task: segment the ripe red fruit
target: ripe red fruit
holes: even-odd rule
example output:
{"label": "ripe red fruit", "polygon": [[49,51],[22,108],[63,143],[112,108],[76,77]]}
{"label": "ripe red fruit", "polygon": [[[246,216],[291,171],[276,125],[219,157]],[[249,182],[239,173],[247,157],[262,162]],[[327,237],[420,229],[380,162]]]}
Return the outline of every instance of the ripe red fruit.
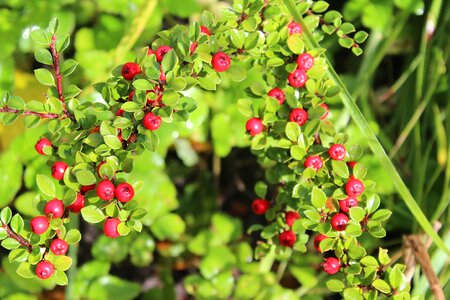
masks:
{"label": "ripe red fruit", "polygon": [[331,159],[336,160],[342,160],[345,158],[346,154],[346,150],[344,146],[340,144],[333,144],[330,148],[328,152]]}
{"label": "ripe red fruit", "polygon": [[295,69],[292,73],[289,74],[288,79],[290,85],[295,88],[299,88],[303,87],[308,79],[307,75],[304,70],[299,69]]}
{"label": "ripe red fruit", "polygon": [[319,106],[322,106],[325,110],[324,114],[322,115],[320,119],[322,120],[326,118],[328,116],[329,112],[329,108],[327,104],[323,103]]}
{"label": "ripe red fruit", "polygon": [[104,224],[104,234],[108,237],[112,238],[116,238],[120,236],[120,235],[117,229],[118,225],[122,222],[117,218],[110,218],[106,220]]}
{"label": "ripe red fruit", "polygon": [[214,54],[211,62],[214,69],[218,72],[222,72],[226,71],[230,67],[231,63],[230,57],[226,54],[223,52],[219,52],[215,54]]}
{"label": "ripe red fruit", "polygon": [[352,197],[346,197],[348,198],[339,201],[340,210],[343,212],[347,213],[351,207],[355,207],[358,206],[358,201],[356,198]]}
{"label": "ripe red fruit", "polygon": [[327,238],[328,237],[322,234],[320,234],[318,235],[314,238],[314,247],[316,250],[316,251],[321,253],[323,251],[320,249],[320,245],[321,241]]}
{"label": "ripe red fruit", "polygon": [[129,99],[127,100],[132,101],[135,94],[135,90],[133,90],[129,93],[128,98]]}
{"label": "ripe red fruit", "polygon": [[42,138],[35,144],[35,148],[38,153],[42,155],[46,155],[44,151],[44,149],[48,147],[52,147],[52,144],[50,140],[46,138]]}
{"label": "ripe red fruit", "polygon": [[360,180],[353,178],[346,183],[345,188],[347,195],[352,197],[356,197],[360,195],[364,192],[364,185]]}
{"label": "ripe red fruit", "polygon": [[323,263],[322,264],[323,270],[327,273],[331,275],[336,273],[340,270],[341,264],[339,259],[334,257],[327,257],[329,258],[325,258]]}
{"label": "ripe red fruit", "polygon": [[147,51],[147,55],[152,55],[156,53],[151,49],[151,48],[150,46]]}
{"label": "ripe red fruit", "polygon": [[168,52],[172,50],[172,47],[171,47],[167,45],[162,45],[164,46],[161,46],[157,49],[155,54],[156,56],[157,61],[160,62],[162,61],[164,57]]}
{"label": "ripe red fruit", "polygon": [[110,181],[105,179],[106,180],[103,180],[97,185],[96,192],[99,198],[103,200],[108,201],[114,198],[115,194],[115,188],[114,184]]}
{"label": "ripe red fruit", "polygon": [[115,189],[115,195],[117,199],[121,202],[127,202],[131,200],[134,196],[134,189],[130,184],[126,183],[120,183]]}
{"label": "ripe red fruit", "polygon": [[344,231],[346,228],[349,221],[349,217],[346,215],[342,213],[337,213],[332,217],[331,222],[332,227],[337,231]]}
{"label": "ripe red fruit", "polygon": [[53,240],[50,245],[50,250],[56,255],[65,255],[68,250],[68,246],[67,242],[61,239],[57,238],[58,239]]}
{"label": "ripe red fruit", "polygon": [[141,73],[142,71],[140,68],[139,64],[132,62],[128,62],[124,64],[121,70],[121,73],[124,79],[131,81],[136,75]]}
{"label": "ripe red fruit", "polygon": [[208,28],[204,26],[200,26],[201,33],[203,33],[209,36],[210,36],[211,33],[210,32]]}
{"label": "ripe red fruit", "polygon": [[260,215],[264,214],[269,208],[270,206],[270,202],[264,199],[255,199],[252,203],[252,210],[255,214]]}
{"label": "ripe red fruit", "polygon": [[288,30],[290,35],[297,34],[302,34],[302,29],[301,25],[293,21],[291,21],[288,25]]}
{"label": "ripe red fruit", "polygon": [[246,123],[246,130],[251,136],[255,136],[259,134],[263,131],[263,126],[264,128],[262,121],[258,118],[250,118]]}
{"label": "ripe red fruit", "polygon": [[162,122],[162,118],[159,116],[154,115],[152,112],[148,112],[144,117],[143,122],[144,127],[149,130],[156,130],[160,127]]}
{"label": "ripe red fruit", "polygon": [[296,241],[296,235],[293,231],[289,230],[288,230],[286,231],[285,231],[279,235],[279,241],[282,246],[288,247],[292,247]]}
{"label": "ripe red fruit", "polygon": [[311,69],[314,64],[314,57],[307,53],[303,53],[298,56],[296,61],[299,69],[306,71],[310,69]]}
{"label": "ripe red fruit", "polygon": [[198,43],[194,42],[193,41],[190,45],[190,55],[192,55],[194,53],[198,46]]}
{"label": "ripe red fruit", "polygon": [[89,191],[93,190],[94,188],[95,190],[96,184],[91,184],[93,185],[81,186],[80,191],[80,193],[84,195],[86,193]]}
{"label": "ripe red fruit", "polygon": [[48,227],[49,227],[49,223],[48,219],[44,216],[36,216],[38,217],[34,217],[30,222],[31,228],[34,233],[39,235],[47,231]]}
{"label": "ripe red fruit", "polygon": [[295,211],[289,211],[285,213],[285,220],[286,224],[290,227],[293,225],[296,220],[300,218],[300,215]]}
{"label": "ripe red fruit", "polygon": [[[79,193],[78,192],[76,199],[72,204],[67,207],[68,210],[73,212],[74,213],[79,213],[81,210],[85,205],[85,197]],[[95,185],[94,186],[95,188]]]}
{"label": "ripe red fruit", "polygon": [[64,174],[68,166],[66,163],[59,161],[53,164],[51,168],[51,176],[57,180],[61,180],[64,178]]}
{"label": "ripe red fruit", "polygon": [[64,204],[61,200],[54,198],[54,199],[50,201],[45,205],[44,209],[44,213],[49,217],[56,218],[60,218],[63,216],[64,212]]}
{"label": "ripe red fruit", "polygon": [[47,261],[40,261],[36,266],[36,273],[37,277],[44,280],[50,278],[53,274],[55,270],[54,265]]}
{"label": "ripe red fruit", "polygon": [[118,116],[122,117],[124,113],[124,110],[120,109],[118,110],[117,110],[115,115]]}
{"label": "ripe red fruit", "polygon": [[323,164],[323,162],[320,156],[310,156],[308,157],[307,157],[304,164],[305,168],[307,168],[309,167],[313,169],[317,172],[318,170],[322,168]]}
{"label": "ripe red fruit", "polygon": [[284,103],[285,99],[285,95],[283,91],[277,87],[272,89],[268,92],[268,96],[272,97],[276,99],[277,99],[280,104],[280,105]]}
{"label": "ripe red fruit", "polygon": [[290,111],[289,119],[291,122],[295,122],[299,125],[301,126],[305,124],[308,119],[308,113],[304,110],[300,108],[296,108]]}

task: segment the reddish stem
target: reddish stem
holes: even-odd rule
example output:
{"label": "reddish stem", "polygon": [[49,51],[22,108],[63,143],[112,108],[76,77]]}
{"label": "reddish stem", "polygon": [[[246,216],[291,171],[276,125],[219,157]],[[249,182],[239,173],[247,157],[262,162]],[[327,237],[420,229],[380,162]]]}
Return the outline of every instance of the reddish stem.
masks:
{"label": "reddish stem", "polygon": [[26,110],[22,111],[17,109],[9,108],[8,106],[4,106],[6,107],[0,108],[0,113],[12,113],[17,114],[19,113],[23,115],[34,115],[39,117],[43,119],[55,119],[59,117],[61,117],[57,114],[49,113],[42,113]]}
{"label": "reddish stem", "polygon": [[65,100],[64,95],[63,97],[62,80],[63,76],[60,72],[60,67],[59,62],[60,54],[57,52],[56,47],[56,35],[52,35],[52,40],[50,46],[51,53],[53,60],[53,66],[55,70],[58,98],[62,104],[64,113],[68,116],[68,112],[66,107]]}
{"label": "reddish stem", "polygon": [[32,250],[32,245],[26,240],[21,236],[13,232],[10,227],[6,224],[2,223],[2,229],[3,227],[6,231],[9,237],[14,239],[18,241],[20,245],[27,248],[30,253]]}

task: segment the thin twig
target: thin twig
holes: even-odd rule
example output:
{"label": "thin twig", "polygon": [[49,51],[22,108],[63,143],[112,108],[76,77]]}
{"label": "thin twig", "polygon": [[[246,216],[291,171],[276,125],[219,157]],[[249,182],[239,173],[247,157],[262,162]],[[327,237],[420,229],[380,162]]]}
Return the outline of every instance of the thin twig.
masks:
{"label": "thin twig", "polygon": [[64,115],[61,116],[57,114],[51,113],[41,113],[28,110],[22,110],[10,108],[8,106],[4,106],[6,107],[0,108],[0,113],[11,113],[25,115],[34,115],[39,117],[43,119],[56,119],[60,117],[63,118],[68,116]]}
{"label": "thin twig", "polygon": [[11,229],[7,224],[1,223],[1,227],[4,228],[10,238],[12,238],[18,241],[20,245],[27,248],[30,253],[32,250],[32,245],[26,240],[21,236],[13,232]]}

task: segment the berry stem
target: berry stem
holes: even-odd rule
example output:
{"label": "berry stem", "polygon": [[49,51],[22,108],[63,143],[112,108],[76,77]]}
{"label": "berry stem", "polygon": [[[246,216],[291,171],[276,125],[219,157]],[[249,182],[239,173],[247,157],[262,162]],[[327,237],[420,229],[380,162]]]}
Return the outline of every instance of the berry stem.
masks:
{"label": "berry stem", "polygon": [[12,238],[18,241],[20,245],[27,248],[30,253],[32,250],[32,245],[26,240],[21,236],[12,231],[12,230],[7,224],[1,223],[1,227],[4,228],[10,238]]}
{"label": "berry stem", "polygon": [[60,54],[57,52],[56,47],[56,35],[52,35],[52,41],[51,39],[50,49],[53,60],[53,66],[55,70],[58,98],[62,104],[63,108],[64,114],[72,118],[72,117],[67,110],[65,99],[63,95],[62,81],[63,77],[60,71],[60,67],[59,63],[60,59]]}
{"label": "berry stem", "polygon": [[60,117],[60,115],[51,113],[41,113],[28,110],[23,110],[23,111],[18,109],[10,108],[8,106],[4,106],[6,107],[0,108],[0,113],[10,113],[26,115],[34,115],[39,117],[43,119],[56,119]]}

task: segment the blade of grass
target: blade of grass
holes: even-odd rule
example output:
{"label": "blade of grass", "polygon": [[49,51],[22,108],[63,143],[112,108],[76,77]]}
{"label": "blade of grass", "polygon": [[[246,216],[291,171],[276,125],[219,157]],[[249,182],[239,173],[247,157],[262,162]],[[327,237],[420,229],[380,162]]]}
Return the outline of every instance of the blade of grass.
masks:
{"label": "blade of grass", "polygon": [[[436,232],[434,231],[432,226],[427,219],[413,197],[381,145],[378,140],[373,130],[357,106],[349,92],[336,72],[327,59],[328,68],[327,73],[328,77],[334,81],[339,85],[342,91],[339,95],[344,105],[368,142],[372,151],[379,161],[382,166],[390,177],[399,193],[412,214],[423,229],[433,240],[438,247],[450,255],[450,251]],[[297,9],[293,0],[284,0],[285,6],[296,22],[302,26],[304,38],[306,43],[309,48],[320,48],[320,46],[313,36],[306,24],[302,16]]]}

